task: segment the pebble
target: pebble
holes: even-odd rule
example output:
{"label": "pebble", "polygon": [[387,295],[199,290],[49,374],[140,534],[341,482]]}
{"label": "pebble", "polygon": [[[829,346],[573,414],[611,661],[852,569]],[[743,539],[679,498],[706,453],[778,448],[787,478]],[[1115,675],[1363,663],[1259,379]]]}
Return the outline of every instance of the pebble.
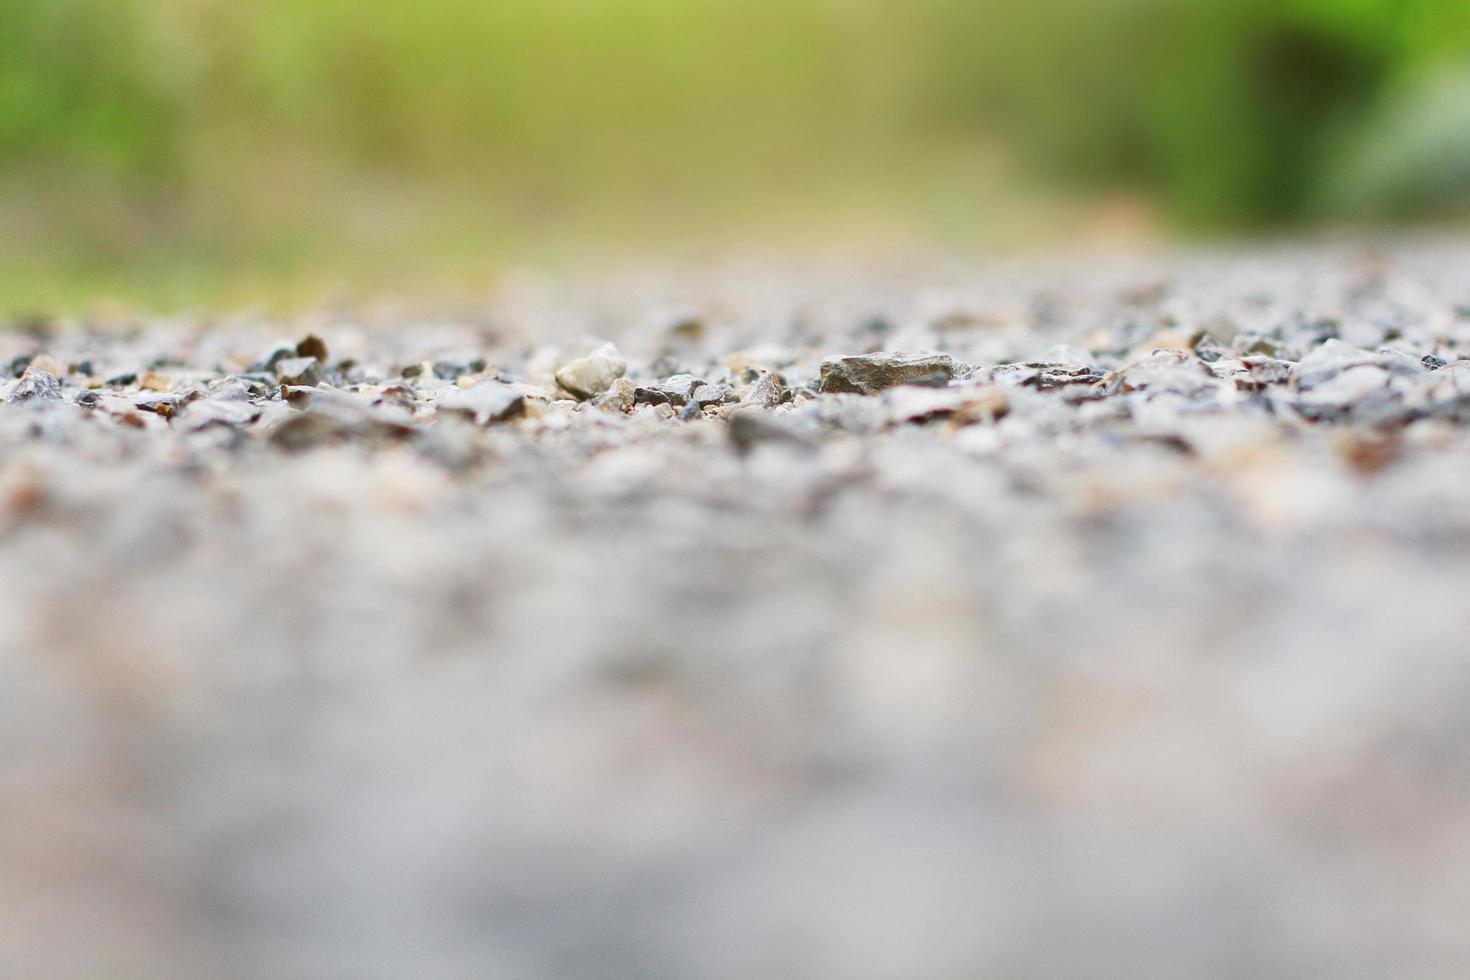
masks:
{"label": "pebble", "polygon": [[624,413],[632,411],[638,403],[635,386],[625,378],[619,378],[602,394],[592,401],[594,406],[610,413]]}
{"label": "pebble", "polygon": [[732,403],[738,400],[730,386],[723,384],[701,384],[692,391],[687,402],[700,408],[727,403]]}
{"label": "pebble", "polygon": [[275,377],[282,385],[305,386],[313,386],[319,384],[322,378],[320,361],[312,356],[279,359],[274,366]]}
{"label": "pebble", "polygon": [[948,384],[954,376],[954,361],[948,354],[922,353],[880,353],[876,354],[829,357],[821,361],[820,380],[822,393],[849,393],[870,395],[897,385],[910,384],[941,386]]}
{"label": "pebble", "polygon": [[561,366],[555,373],[555,380],[563,389],[579,400],[589,400],[608,390],[617,379],[625,375],[628,366],[614,345],[609,343],[598,348],[586,357],[576,359]]}
{"label": "pebble", "polygon": [[487,380],[467,388],[453,388],[437,402],[439,412],[462,414],[471,418],[478,424],[487,425],[524,417],[526,413],[526,397],[500,381]]}
{"label": "pebble", "polygon": [[12,386],[5,399],[7,404],[17,404],[58,401],[62,398],[60,384],[56,377],[44,370],[32,369],[28,367],[20,379]]}
{"label": "pebble", "polygon": [[754,381],[748,386],[742,401],[765,408],[772,408],[787,400],[789,396],[779,375],[767,370],[761,370]]}
{"label": "pebble", "polygon": [[697,389],[705,384],[703,380],[690,374],[675,374],[656,384],[635,388],[635,401],[639,404],[668,404],[681,407],[686,404]]}
{"label": "pebble", "polygon": [[328,360],[328,349],[326,343],[319,337],[314,334],[309,334],[295,345],[294,351],[297,356],[314,358],[321,364],[326,364]]}
{"label": "pebble", "polygon": [[456,381],[462,378],[483,373],[488,367],[487,361],[483,358],[474,358],[463,360],[451,360],[443,359],[435,360],[432,364],[432,373],[437,377],[444,380]]}

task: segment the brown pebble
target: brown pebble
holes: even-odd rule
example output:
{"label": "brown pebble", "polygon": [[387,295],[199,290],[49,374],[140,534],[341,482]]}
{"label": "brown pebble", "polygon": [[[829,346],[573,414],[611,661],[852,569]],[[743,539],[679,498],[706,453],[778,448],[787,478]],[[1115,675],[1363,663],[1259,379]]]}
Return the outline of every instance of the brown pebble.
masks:
{"label": "brown pebble", "polygon": [[319,337],[314,334],[310,334],[297,343],[295,350],[298,357],[314,357],[324,366],[328,360],[328,349],[326,343]]}

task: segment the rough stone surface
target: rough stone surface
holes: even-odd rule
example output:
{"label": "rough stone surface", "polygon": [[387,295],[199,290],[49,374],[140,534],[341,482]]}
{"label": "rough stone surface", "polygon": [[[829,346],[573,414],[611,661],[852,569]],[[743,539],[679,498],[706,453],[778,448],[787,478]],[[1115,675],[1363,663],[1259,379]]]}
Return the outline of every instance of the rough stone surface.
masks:
{"label": "rough stone surface", "polygon": [[580,400],[592,399],[608,390],[616,380],[626,373],[627,363],[618,352],[615,346],[607,343],[588,356],[571,361],[557,370],[555,380],[565,390]]}
{"label": "rough stone surface", "polygon": [[697,389],[705,385],[704,381],[689,374],[677,374],[659,383],[641,387],[635,389],[635,401],[639,404],[659,404],[663,403],[679,406],[685,405]]}
{"label": "rough stone surface", "polygon": [[953,359],[944,354],[883,353],[867,355],[827,357],[821,364],[821,390],[825,393],[850,393],[868,395],[899,385],[912,384],[943,386],[954,377]]}
{"label": "rough stone surface", "polygon": [[438,411],[464,414],[483,425],[506,421],[523,416],[526,410],[526,400],[525,395],[498,381],[483,381],[468,388],[452,388],[437,403]]}
{"label": "rough stone surface", "polygon": [[[0,861],[0,973],[24,977],[461,977],[877,980],[898,977],[1463,977],[1469,958],[1470,735],[1464,610],[1470,567],[1470,247],[1447,240],[1357,248],[1219,250],[1152,259],[979,264],[946,257],[789,266],[737,263],[564,278],[516,275],[464,320],[318,312],[297,322],[239,316],[55,322],[0,333]],[[314,380],[287,366],[308,334],[333,353]],[[824,358],[878,348],[946,353],[926,361]],[[607,335],[627,357],[591,351]]]}
{"label": "rough stone surface", "polygon": [[321,381],[321,363],[314,357],[304,356],[277,360],[274,366],[276,377],[283,385],[304,386],[313,386]]}
{"label": "rough stone surface", "polygon": [[743,400],[749,403],[765,408],[773,408],[785,401],[788,395],[779,375],[767,370],[761,370],[746,391]]}
{"label": "rough stone surface", "polygon": [[616,379],[608,390],[594,400],[593,404],[600,409],[611,412],[631,412],[637,404],[636,390],[632,383],[623,378]]}
{"label": "rough stone surface", "polygon": [[6,404],[20,404],[30,402],[46,402],[59,400],[62,396],[61,387],[57,379],[46,371],[28,368],[19,380],[10,388],[5,397]]}

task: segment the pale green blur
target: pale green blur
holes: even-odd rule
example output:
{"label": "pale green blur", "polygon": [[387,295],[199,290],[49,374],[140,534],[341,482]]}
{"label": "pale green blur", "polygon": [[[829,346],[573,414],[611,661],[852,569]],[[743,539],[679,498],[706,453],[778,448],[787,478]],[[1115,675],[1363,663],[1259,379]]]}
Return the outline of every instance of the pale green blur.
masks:
{"label": "pale green blur", "polygon": [[0,302],[9,307],[101,293],[208,298],[227,282],[274,284],[322,270],[451,270],[565,242],[648,248],[688,239],[904,235],[979,242],[1027,228],[1064,229],[1099,200],[1126,194],[1166,229],[1215,232],[1343,221],[1443,220],[1461,215],[1470,196],[1470,5],[1431,0],[513,0],[253,0],[0,0]]}

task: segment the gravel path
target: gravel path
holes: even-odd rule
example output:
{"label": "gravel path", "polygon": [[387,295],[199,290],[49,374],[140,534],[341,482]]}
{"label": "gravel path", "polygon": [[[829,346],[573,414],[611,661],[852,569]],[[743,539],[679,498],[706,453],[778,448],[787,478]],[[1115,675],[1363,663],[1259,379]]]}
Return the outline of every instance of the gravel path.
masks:
{"label": "gravel path", "polygon": [[513,276],[473,318],[374,325],[326,314],[306,320],[31,325],[0,337],[0,868],[0,975],[58,978],[592,978],[1463,977],[1470,968],[1470,638],[1470,248],[1449,240],[1365,249],[1286,248],[1123,261],[756,263],[565,280]]}

